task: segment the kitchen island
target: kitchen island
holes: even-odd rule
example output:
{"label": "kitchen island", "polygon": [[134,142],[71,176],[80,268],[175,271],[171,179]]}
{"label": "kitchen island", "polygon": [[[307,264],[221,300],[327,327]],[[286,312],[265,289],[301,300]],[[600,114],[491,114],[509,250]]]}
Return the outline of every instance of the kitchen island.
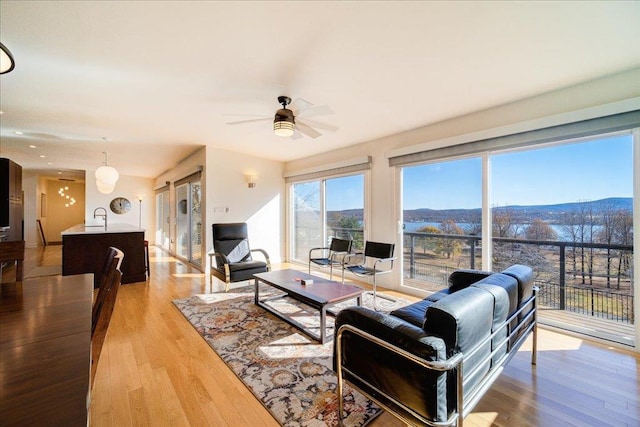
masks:
{"label": "kitchen island", "polygon": [[112,246],[124,251],[124,257],[121,267],[123,284],[146,281],[144,237],[145,230],[128,224],[108,224],[108,227],[80,224],[72,227],[62,232],[63,245],[62,252],[62,276],[89,273],[94,273],[94,288],[98,287],[100,282],[108,248]]}

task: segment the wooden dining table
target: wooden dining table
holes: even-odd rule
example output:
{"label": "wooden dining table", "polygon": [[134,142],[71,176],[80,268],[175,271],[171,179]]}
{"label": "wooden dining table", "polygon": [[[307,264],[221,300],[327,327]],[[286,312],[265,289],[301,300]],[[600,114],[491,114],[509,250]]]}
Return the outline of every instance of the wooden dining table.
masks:
{"label": "wooden dining table", "polygon": [[91,320],[93,281],[92,273],[69,276],[52,276],[26,279],[21,283],[2,284],[2,293],[0,297],[0,426],[26,426],[87,426],[90,383]]}

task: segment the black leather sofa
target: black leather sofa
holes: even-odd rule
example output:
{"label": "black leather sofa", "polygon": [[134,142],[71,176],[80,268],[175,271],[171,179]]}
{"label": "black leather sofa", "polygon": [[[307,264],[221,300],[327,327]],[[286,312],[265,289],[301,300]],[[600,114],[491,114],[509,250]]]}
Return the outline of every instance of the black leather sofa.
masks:
{"label": "black leather sofa", "polygon": [[345,380],[408,425],[462,425],[464,418],[473,408],[495,380],[529,334],[533,334],[532,365],[536,362],[537,325],[536,320],[536,289],[533,285],[533,272],[529,266],[514,265],[499,273],[494,273],[475,270],[457,270],[448,277],[449,287],[422,300],[387,314],[360,307],[351,307],[341,311],[336,318],[336,337],[334,345],[334,369],[338,375],[339,410],[341,420],[344,406],[343,391]]}

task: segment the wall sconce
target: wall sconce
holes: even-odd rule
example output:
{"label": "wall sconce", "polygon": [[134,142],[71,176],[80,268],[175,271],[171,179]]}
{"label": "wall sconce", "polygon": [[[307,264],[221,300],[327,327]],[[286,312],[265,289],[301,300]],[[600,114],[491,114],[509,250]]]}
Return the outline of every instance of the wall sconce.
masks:
{"label": "wall sconce", "polygon": [[255,175],[245,175],[247,182],[248,188],[255,188],[256,186],[257,176]]}

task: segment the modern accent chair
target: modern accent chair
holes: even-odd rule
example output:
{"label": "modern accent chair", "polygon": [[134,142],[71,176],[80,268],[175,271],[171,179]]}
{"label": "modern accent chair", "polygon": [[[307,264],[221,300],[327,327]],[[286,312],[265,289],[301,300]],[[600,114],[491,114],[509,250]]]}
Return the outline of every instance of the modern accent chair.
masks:
{"label": "modern accent chair", "polygon": [[[210,281],[212,281],[213,276],[225,282],[225,291],[229,291],[230,283],[242,281],[251,279],[254,274],[266,272],[271,270],[269,254],[263,249],[250,249],[248,234],[248,228],[246,223],[221,223],[212,225],[213,237],[213,249],[208,254],[210,258]],[[255,260],[251,257],[253,252],[257,252],[261,253],[265,260]]]}
{"label": "modern accent chair", "polygon": [[330,280],[332,280],[332,271],[334,266],[343,266],[343,258],[351,252],[352,240],[341,239],[337,238],[332,238],[331,242],[329,247],[319,247],[310,249],[309,254],[309,262],[308,271],[310,275],[312,264],[324,268],[329,267],[330,271]]}
{"label": "modern accent chair", "polygon": [[[393,256],[395,244],[390,243],[386,243],[367,241],[363,252],[348,255],[344,257],[342,276],[342,283],[344,283],[345,270],[349,271],[357,276],[366,277],[373,277],[373,308],[376,309],[376,276],[383,274],[390,273],[393,268],[393,263],[396,258]],[[393,299],[385,296],[380,297],[391,301],[395,301]]]}

